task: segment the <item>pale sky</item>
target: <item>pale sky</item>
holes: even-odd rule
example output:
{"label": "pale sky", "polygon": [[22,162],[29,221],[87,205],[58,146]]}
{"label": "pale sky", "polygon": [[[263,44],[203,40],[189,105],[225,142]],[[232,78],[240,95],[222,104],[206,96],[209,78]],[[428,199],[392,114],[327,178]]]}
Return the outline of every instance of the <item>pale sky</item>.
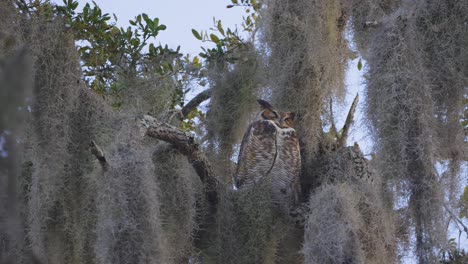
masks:
{"label": "pale sky", "polygon": [[[159,34],[156,40],[156,44],[168,44],[169,47],[175,48],[180,45],[182,53],[189,53],[196,56],[201,50],[200,47],[204,44],[195,38],[191,31],[192,29],[201,30],[207,30],[213,26],[213,17],[222,20],[222,26],[234,28],[237,24],[240,30],[242,20],[242,16],[244,12],[243,8],[226,8],[227,5],[232,3],[228,0],[199,0],[195,1],[183,0],[176,1],[164,0],[94,0],[104,13],[115,13],[118,19],[118,26],[126,27],[129,25],[128,21],[135,18],[138,14],[145,13],[151,18],[159,18],[160,24],[165,24],[168,28]],[[82,9],[85,3],[92,1],[78,0],[80,4],[78,10]],[[55,0],[56,3],[61,0]]]}

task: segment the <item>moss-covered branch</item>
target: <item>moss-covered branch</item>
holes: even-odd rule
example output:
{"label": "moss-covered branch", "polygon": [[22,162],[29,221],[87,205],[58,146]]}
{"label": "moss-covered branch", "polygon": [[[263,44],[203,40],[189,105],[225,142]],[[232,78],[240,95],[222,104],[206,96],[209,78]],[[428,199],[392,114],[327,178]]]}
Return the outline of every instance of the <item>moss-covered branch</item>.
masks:
{"label": "moss-covered branch", "polygon": [[194,136],[182,131],[177,128],[165,123],[161,122],[155,118],[147,115],[144,115],[140,120],[141,124],[146,128],[146,135],[167,142],[171,144],[184,155],[185,155],[195,170],[205,186],[205,191],[208,200],[212,205],[216,205],[218,199],[216,189],[218,182],[214,175],[212,167],[209,161],[199,145],[195,140]]}

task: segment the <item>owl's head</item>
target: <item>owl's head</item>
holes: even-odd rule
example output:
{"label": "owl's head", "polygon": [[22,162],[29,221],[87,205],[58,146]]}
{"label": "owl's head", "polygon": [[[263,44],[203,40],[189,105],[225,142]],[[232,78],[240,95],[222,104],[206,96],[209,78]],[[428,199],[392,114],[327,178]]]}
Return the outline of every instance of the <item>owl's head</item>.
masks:
{"label": "owl's head", "polygon": [[262,106],[262,110],[260,113],[261,118],[264,120],[269,120],[274,122],[278,127],[283,128],[294,128],[294,123],[295,113],[293,112],[280,112],[275,109],[266,101],[260,99],[256,101],[260,104],[261,108]]}

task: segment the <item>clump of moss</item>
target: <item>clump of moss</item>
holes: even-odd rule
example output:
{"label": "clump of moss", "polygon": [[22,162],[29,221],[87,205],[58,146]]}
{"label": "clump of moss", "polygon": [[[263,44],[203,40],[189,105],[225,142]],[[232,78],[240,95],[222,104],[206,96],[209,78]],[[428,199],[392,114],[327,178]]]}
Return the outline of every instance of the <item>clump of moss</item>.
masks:
{"label": "clump of moss", "polygon": [[[328,103],[332,97],[336,103],[341,103],[345,93],[344,75],[349,55],[345,33],[345,28],[347,21],[347,15],[340,1],[288,1],[272,0],[266,2],[261,18],[261,38],[267,63],[268,80],[267,84],[271,91],[271,101],[276,107],[285,111],[291,111],[296,113],[296,126],[300,139],[302,161],[301,182],[314,182],[314,167],[317,163],[317,158],[323,139],[323,130],[329,120]],[[308,192],[308,186],[304,185],[305,192]]]}
{"label": "clump of moss", "polygon": [[256,100],[259,96],[258,92],[261,84],[261,79],[258,74],[261,69],[261,63],[257,52],[252,44],[247,43],[239,48],[234,54],[237,59],[233,66],[224,62],[209,62],[208,79],[210,80],[212,93],[211,99],[206,117],[206,121],[207,137],[211,143],[212,148],[220,159],[223,167],[222,170],[227,170],[226,177],[223,177],[223,181],[230,182],[232,173],[230,161],[234,152],[234,144],[239,143],[252,115],[253,111],[257,105]]}
{"label": "clump of moss", "polygon": [[204,202],[202,185],[197,174],[188,162],[186,157],[181,154],[170,145],[166,143],[160,143],[153,154],[153,161],[155,168],[155,176],[160,189],[158,196],[160,203],[160,218],[163,237],[164,259],[164,263],[179,263],[188,261],[191,257],[195,255],[194,240],[199,230],[198,223]]}

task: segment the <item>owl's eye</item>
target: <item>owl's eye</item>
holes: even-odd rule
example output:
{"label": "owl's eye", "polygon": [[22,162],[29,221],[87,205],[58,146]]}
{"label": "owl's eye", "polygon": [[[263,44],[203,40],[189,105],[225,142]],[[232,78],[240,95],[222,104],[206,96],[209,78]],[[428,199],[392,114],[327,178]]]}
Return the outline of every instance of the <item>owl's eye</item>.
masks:
{"label": "owl's eye", "polygon": [[277,113],[273,111],[268,110],[264,110],[266,111],[263,111],[262,116],[267,119],[275,119],[279,117]]}
{"label": "owl's eye", "polygon": [[287,118],[284,118],[284,122],[287,126],[292,127],[294,126],[294,123],[293,118],[289,117],[285,117]]}

